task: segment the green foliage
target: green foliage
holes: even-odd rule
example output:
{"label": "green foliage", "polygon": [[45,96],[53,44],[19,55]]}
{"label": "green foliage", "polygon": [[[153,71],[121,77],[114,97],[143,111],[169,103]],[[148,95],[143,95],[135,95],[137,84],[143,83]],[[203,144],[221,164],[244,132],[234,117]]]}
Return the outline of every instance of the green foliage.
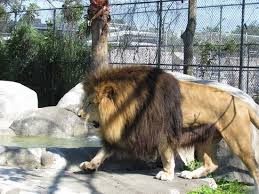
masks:
{"label": "green foliage", "polygon": [[254,101],[258,104],[259,104],[259,94],[254,96],[253,97]]}
{"label": "green foliage", "polygon": [[0,37],[0,70],[1,68],[0,74],[0,78],[2,79],[6,77],[7,67],[8,69],[7,64],[8,62],[7,63],[7,59],[8,61],[6,52],[6,47],[2,40],[1,39]]}
{"label": "green foliage", "polygon": [[204,186],[194,191],[189,192],[188,194],[245,194],[249,193],[249,190],[247,186],[243,184],[236,181],[231,182],[226,180],[227,179],[219,179],[221,180],[217,181],[218,188],[214,190],[207,186]]}
{"label": "green foliage", "polygon": [[1,21],[4,17],[5,19],[6,13],[6,12],[3,6],[1,4],[0,7],[0,19]]}
{"label": "green foliage", "polygon": [[203,32],[219,32],[220,30],[218,26],[214,27],[206,26],[208,27],[203,28]]}
{"label": "green foliage", "polygon": [[37,59],[37,56],[39,52],[42,38],[40,33],[30,26],[26,25],[18,25],[14,31],[12,33],[11,39],[7,41],[6,45],[6,49],[7,55],[11,62],[9,66],[9,79],[14,80],[25,80],[32,76],[32,66],[33,62]]}
{"label": "green foliage", "polygon": [[213,59],[215,59],[219,54],[219,50],[221,51],[220,55],[229,55],[233,54],[238,51],[238,46],[233,39],[229,39],[231,40],[227,40],[223,45],[214,44],[216,43],[207,42],[203,45],[199,45],[200,51],[201,62],[202,64],[211,65]]}
{"label": "green foliage", "polygon": [[205,45],[200,46],[201,54],[200,53],[201,57],[201,62],[202,64],[211,65],[211,60],[213,59],[213,55],[214,57],[216,50],[217,52],[217,47],[216,45],[209,42],[208,42],[206,43],[205,44]]}
{"label": "green foliage", "polygon": [[227,40],[224,44],[222,49],[223,51],[223,53],[234,54],[236,52],[237,52],[239,45],[235,43],[235,42],[232,38],[231,40]]}
{"label": "green foliage", "polygon": [[195,160],[190,162],[185,166],[185,170],[192,171],[202,166],[203,164],[204,163]]}
{"label": "green foliage", "polygon": [[82,17],[84,8],[82,4],[80,2],[73,0],[65,0],[64,5],[63,3],[64,10],[63,8],[63,13],[65,21],[67,21],[69,23],[73,23],[79,21]]}
{"label": "green foliage", "polygon": [[1,79],[16,81],[21,83],[35,90],[38,94],[40,106],[55,105],[64,94],[81,80],[88,65],[90,60],[90,50],[86,44],[86,41],[82,41],[78,36],[73,36],[71,37],[56,31],[51,28],[47,31],[42,33],[36,30],[27,22],[20,22],[13,31],[9,40],[0,42],[0,61],[1,71],[0,73]]}
{"label": "green foliage", "polygon": [[21,21],[26,23],[28,24],[32,24],[35,20],[38,15],[39,15],[36,11],[36,10],[39,9],[38,5],[34,3],[29,4],[29,7],[28,7],[26,12],[21,19]]}
{"label": "green foliage", "polygon": [[[245,28],[245,33],[247,32],[248,35],[259,35],[259,23],[258,25],[257,21],[253,21],[252,23],[248,24],[246,30]],[[241,26],[237,26],[235,30],[232,31],[232,33],[240,34],[241,32]]]}
{"label": "green foliage", "polygon": [[91,28],[86,24],[88,23],[84,21],[79,24],[78,36],[82,39],[84,39],[84,38],[89,36],[91,31]]}

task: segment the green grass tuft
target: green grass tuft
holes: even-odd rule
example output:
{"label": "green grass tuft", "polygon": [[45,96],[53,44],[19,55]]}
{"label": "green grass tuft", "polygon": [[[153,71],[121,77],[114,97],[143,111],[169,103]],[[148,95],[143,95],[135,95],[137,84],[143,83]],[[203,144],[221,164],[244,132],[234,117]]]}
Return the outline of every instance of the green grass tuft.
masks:
{"label": "green grass tuft", "polygon": [[204,163],[195,160],[190,162],[184,167],[184,170],[192,171],[202,166],[203,164]]}
{"label": "green grass tuft", "polygon": [[208,186],[202,186],[202,187],[190,192],[187,193],[190,194],[248,194],[249,192],[249,187],[244,184],[237,181],[229,181],[223,178],[217,181],[218,188],[215,190],[212,189]]}

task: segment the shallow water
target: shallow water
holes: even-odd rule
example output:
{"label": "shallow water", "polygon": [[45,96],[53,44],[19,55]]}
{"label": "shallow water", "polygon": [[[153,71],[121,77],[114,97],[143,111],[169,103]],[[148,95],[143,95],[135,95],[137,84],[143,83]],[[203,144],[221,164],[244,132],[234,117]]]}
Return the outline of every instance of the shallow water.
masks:
{"label": "shallow water", "polygon": [[33,148],[37,148],[56,147],[69,148],[90,147],[96,147],[101,145],[100,143],[100,139],[96,136],[91,136],[83,138],[74,138],[76,137],[70,138],[62,138],[42,137],[21,137],[13,136],[15,137],[4,136],[0,136],[0,146],[10,146],[14,147]]}

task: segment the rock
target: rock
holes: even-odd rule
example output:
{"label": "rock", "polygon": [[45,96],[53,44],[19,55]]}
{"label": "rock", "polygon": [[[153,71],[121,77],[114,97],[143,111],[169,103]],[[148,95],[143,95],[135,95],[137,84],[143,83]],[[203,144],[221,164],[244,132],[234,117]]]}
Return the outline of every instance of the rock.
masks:
{"label": "rock", "polygon": [[54,149],[50,151],[49,149],[47,152],[46,148],[30,148],[8,147],[0,147],[0,165],[5,166],[19,167],[23,168],[32,169],[36,169],[44,167],[45,168],[59,169],[63,168],[66,164],[66,160],[63,156],[62,153]]}
{"label": "rock", "polygon": [[57,105],[57,107],[64,108],[73,112],[77,114],[77,113],[82,106],[84,95],[83,84],[81,83],[79,83],[61,98]]}
{"label": "rock", "polygon": [[14,121],[10,127],[15,133],[16,135],[25,136],[44,136],[61,138],[78,137],[86,137],[88,130],[84,125],[84,121],[77,116],[77,115],[70,111],[66,110],[62,108],[54,107],[44,107],[46,108],[41,108],[37,110],[28,112],[23,115],[18,119]]}
{"label": "rock", "polygon": [[42,153],[41,160],[41,164],[44,168],[61,169],[63,168],[67,165],[67,161],[64,157],[63,153],[56,149],[52,149],[51,151],[49,150],[47,150]]}
{"label": "rock", "polygon": [[197,179],[195,180],[187,180],[176,177],[172,182],[164,181],[159,181],[153,178],[153,174],[157,171],[128,171],[120,172],[116,171],[112,172],[97,171],[92,174],[79,171],[73,171],[65,169],[59,170],[58,171],[45,169],[26,170],[0,166],[0,171],[1,175],[0,180],[0,187],[4,192],[11,191],[15,189],[19,189],[21,193],[45,193],[66,194],[64,193],[75,194],[82,193],[86,194],[95,193],[130,194],[134,193],[143,194],[147,193],[152,194],[160,193],[167,194],[175,194],[186,193],[204,185],[209,185],[206,181]]}
{"label": "rock", "polygon": [[38,100],[36,92],[18,83],[9,81],[0,81],[0,135],[3,135],[1,130],[5,130],[4,135],[8,135],[12,133],[11,130],[8,129],[12,122],[23,113],[27,111],[34,110],[38,108]]}
{"label": "rock", "polygon": [[[15,136],[15,135],[14,131],[10,128],[6,128],[8,129],[0,129],[0,135],[4,137],[9,136]],[[8,126],[9,125],[14,121],[12,120],[8,121],[4,121],[4,122],[8,122]]]}
{"label": "rock", "polygon": [[44,149],[38,148],[30,148],[30,149],[11,147],[4,147],[0,150],[2,150],[0,154],[0,165],[23,167],[24,168],[37,168],[41,167],[41,157],[43,150]]}
{"label": "rock", "polygon": [[[21,193],[21,189],[17,188],[12,188],[14,189],[10,189],[7,191],[4,192],[7,194],[20,194]],[[26,194],[27,194],[27,193],[26,192]]]}
{"label": "rock", "polygon": [[[91,159],[96,153],[99,148],[81,148],[77,149],[73,148],[55,148],[41,149],[37,148],[34,151],[30,150],[35,155],[37,162],[39,158],[46,157],[44,160],[51,160],[50,154],[58,154],[63,160],[57,160],[57,165],[54,169],[52,162],[51,168],[27,169],[0,166],[0,188],[6,192],[15,189],[19,189],[23,192],[40,193],[69,193],[73,194],[80,193],[112,193],[116,194],[123,193],[148,193],[152,194],[159,193],[186,193],[203,185],[212,185],[213,180],[202,179],[188,180],[176,177],[172,182],[166,181],[160,181],[153,178],[154,176],[160,169],[154,168],[141,167],[140,164],[130,160],[122,160],[114,158],[108,159],[100,169],[94,173],[81,172],[78,167],[80,162]],[[20,150],[23,148],[15,148],[15,150]]]}
{"label": "rock", "polygon": [[248,184],[253,184],[254,182],[248,171],[246,167],[242,162],[237,156],[233,154],[223,139],[218,145],[217,150],[217,155],[219,166],[220,167],[215,173],[214,177],[217,179],[221,178],[225,178],[232,181],[235,180]]}

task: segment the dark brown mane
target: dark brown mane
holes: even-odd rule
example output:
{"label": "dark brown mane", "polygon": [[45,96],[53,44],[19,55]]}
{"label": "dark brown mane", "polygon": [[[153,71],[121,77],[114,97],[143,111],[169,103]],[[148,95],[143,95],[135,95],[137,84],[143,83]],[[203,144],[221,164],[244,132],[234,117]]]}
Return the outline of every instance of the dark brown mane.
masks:
{"label": "dark brown mane", "polygon": [[[109,146],[118,147],[124,149],[129,150],[137,156],[143,158],[153,153],[161,142],[172,141],[167,138],[179,140],[181,136],[182,123],[181,100],[180,90],[178,81],[171,75],[159,69],[146,67],[125,67],[123,68],[113,68],[106,70],[97,71],[88,78],[85,83],[85,90],[88,92],[92,92],[94,87],[99,84],[108,82],[123,86],[119,89],[123,90],[128,84],[132,84],[136,86],[134,92],[120,108],[122,109],[127,108],[127,104],[134,98],[138,100],[138,109],[135,118],[126,124],[124,133],[122,136],[121,140],[118,144]],[[123,148],[119,145],[124,144]],[[106,146],[110,144],[106,142]]]}

